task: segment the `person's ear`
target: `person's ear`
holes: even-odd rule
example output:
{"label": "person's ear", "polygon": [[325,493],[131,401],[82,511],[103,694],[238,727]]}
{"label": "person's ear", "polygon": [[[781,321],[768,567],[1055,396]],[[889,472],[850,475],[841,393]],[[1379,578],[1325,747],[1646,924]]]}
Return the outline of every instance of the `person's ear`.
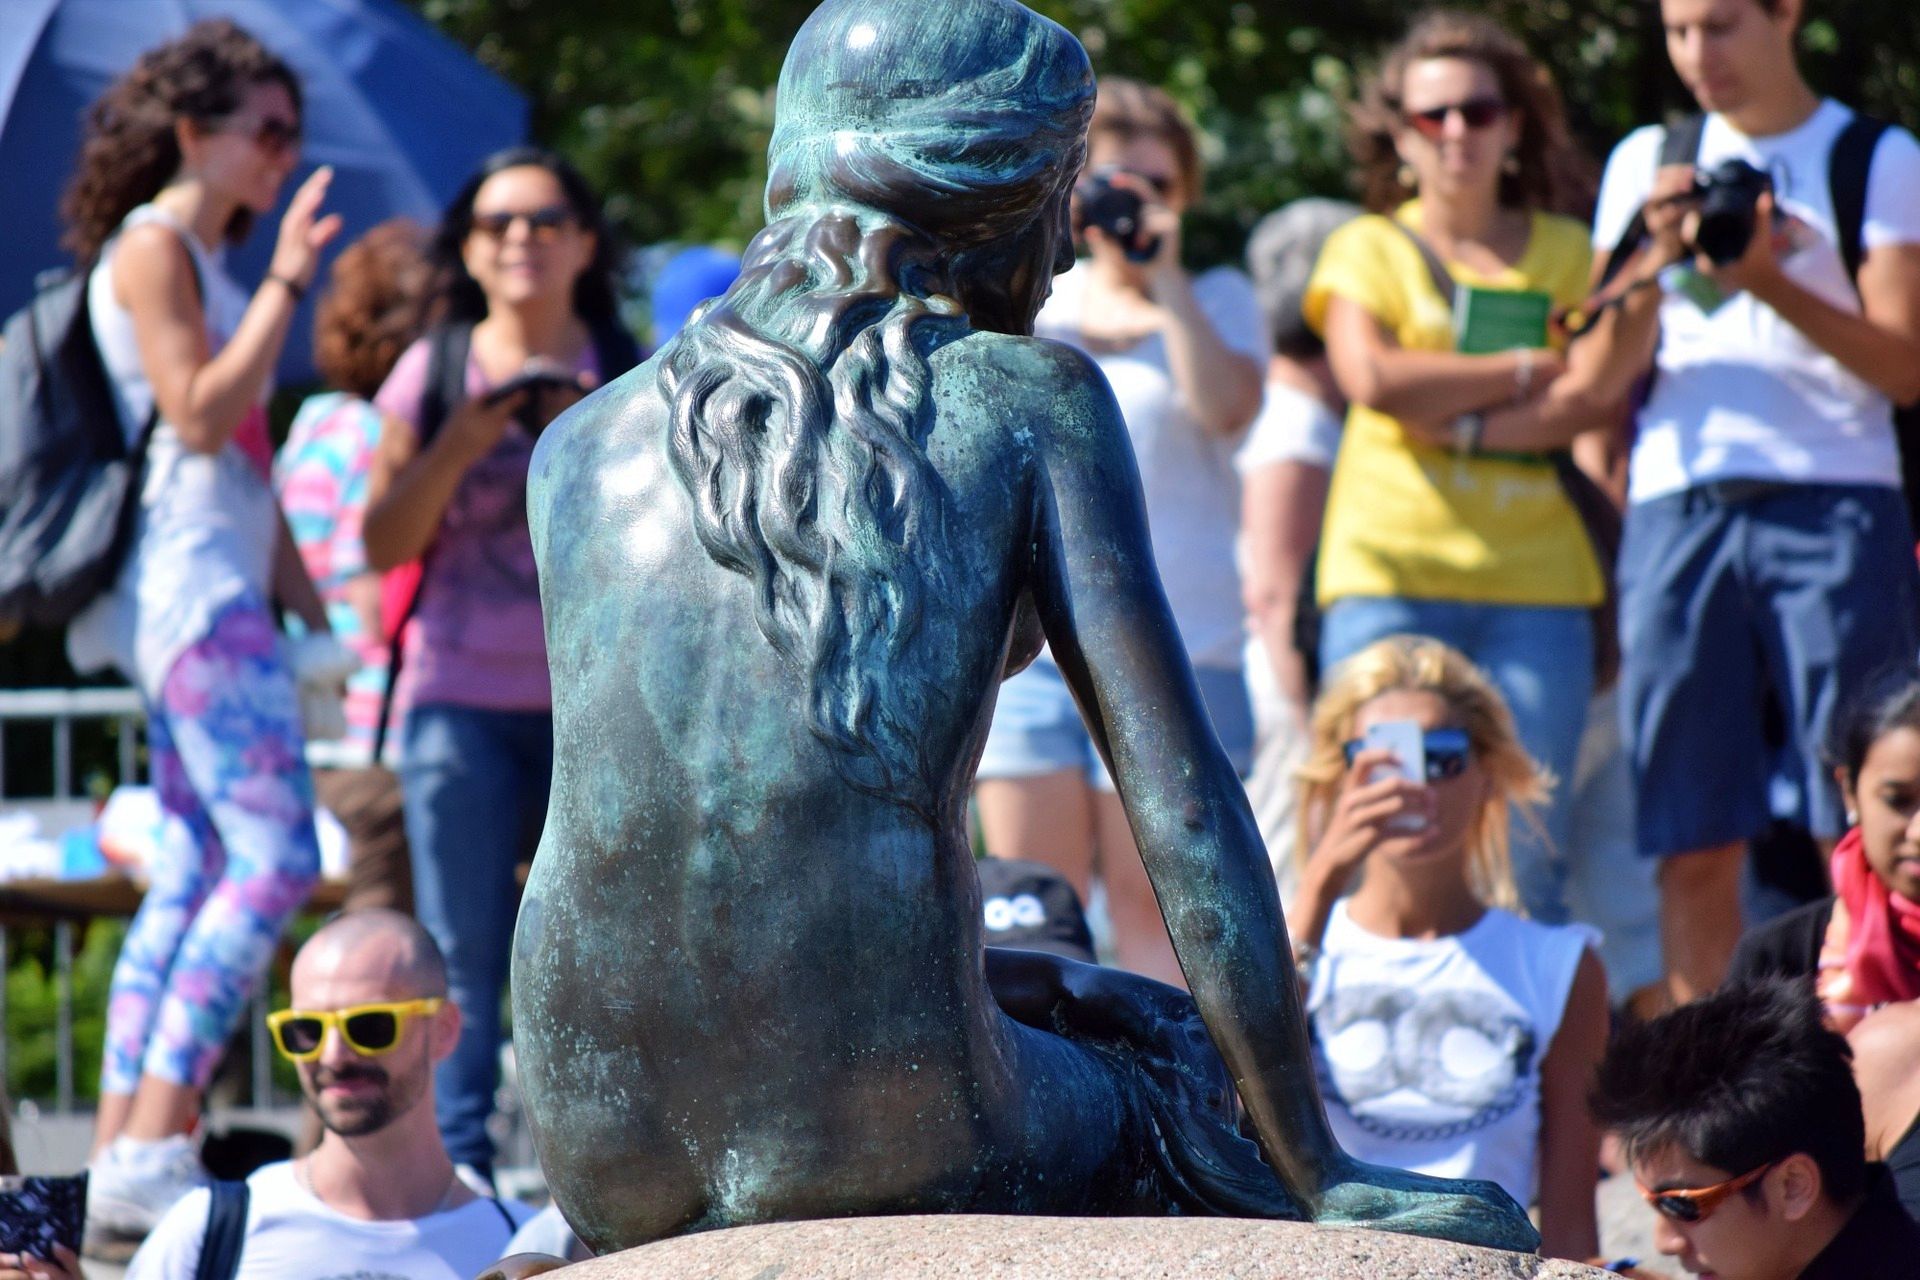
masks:
{"label": "person's ear", "polygon": [[183,171],[197,166],[203,142],[211,133],[202,124],[188,117],[182,116],[174,120],[173,131],[177,149],[181,158],[179,168]]}
{"label": "person's ear", "polygon": [[1805,1153],[1796,1153],[1787,1157],[1766,1175],[1768,1199],[1789,1222],[1802,1220],[1816,1206],[1822,1195],[1823,1181],[1817,1161]]}
{"label": "person's ear", "polygon": [[432,1062],[437,1063],[449,1057],[458,1045],[462,1024],[461,1011],[450,995],[431,1017],[429,1023],[429,1053]]}
{"label": "person's ear", "polygon": [[1844,767],[1836,767],[1832,772],[1842,798],[1849,824],[1857,823],[1860,810],[1857,800],[1854,782]]}

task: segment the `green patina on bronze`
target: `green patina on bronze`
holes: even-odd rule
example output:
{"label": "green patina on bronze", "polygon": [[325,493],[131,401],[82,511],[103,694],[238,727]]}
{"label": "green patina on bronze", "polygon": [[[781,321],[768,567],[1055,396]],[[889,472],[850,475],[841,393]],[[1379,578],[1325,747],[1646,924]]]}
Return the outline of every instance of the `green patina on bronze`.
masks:
{"label": "green patina on bronze", "polygon": [[[553,673],[556,755],[552,805],[515,939],[513,989],[520,1076],[554,1196],[587,1243],[601,1252],[692,1230],[782,1219],[907,1212],[1216,1213],[1354,1222],[1524,1250],[1537,1240],[1521,1211],[1492,1185],[1442,1182],[1353,1163],[1331,1139],[1315,1087],[1279,903],[1245,799],[1211,731],[1153,566],[1130,445],[1105,380],[1081,354],[1029,336],[1052,275],[1069,263],[1068,195],[1082,158],[1094,79],[1076,40],[1011,0],[833,0],[798,33],[781,76],[766,214],[738,282],[653,360],[583,403],[544,433],[529,496]],[[963,812],[1000,678],[1030,661],[1046,640],[1108,757],[1194,996],[1122,973],[1021,952],[985,951]],[[1238,1136],[1241,1104],[1259,1143]]]}

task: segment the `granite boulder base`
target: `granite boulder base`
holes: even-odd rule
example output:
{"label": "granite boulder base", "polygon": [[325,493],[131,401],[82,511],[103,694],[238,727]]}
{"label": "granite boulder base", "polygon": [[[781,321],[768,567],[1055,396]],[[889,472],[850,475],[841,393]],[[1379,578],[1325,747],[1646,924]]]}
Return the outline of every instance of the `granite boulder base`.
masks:
{"label": "granite boulder base", "polygon": [[1367,1230],[1268,1221],[1213,1218],[1067,1218],[1028,1216],[939,1215],[809,1221],[727,1229],[655,1243],[566,1268],[567,1280],[829,1280],[884,1276],[892,1280],[1053,1280],[1146,1280],[1174,1276],[1196,1280],[1558,1280],[1602,1280],[1608,1273],[1574,1263]]}

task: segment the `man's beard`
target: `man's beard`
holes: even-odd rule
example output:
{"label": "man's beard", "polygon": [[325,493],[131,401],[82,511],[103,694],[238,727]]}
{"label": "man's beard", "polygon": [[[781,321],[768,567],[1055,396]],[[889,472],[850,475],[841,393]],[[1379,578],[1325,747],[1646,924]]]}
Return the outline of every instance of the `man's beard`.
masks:
{"label": "man's beard", "polygon": [[[316,1066],[300,1074],[301,1089],[326,1129],[342,1137],[357,1137],[379,1132],[410,1107],[413,1098],[397,1099],[393,1080],[383,1068],[362,1062],[331,1069]],[[343,1098],[323,1096],[322,1090],[331,1084],[348,1080],[366,1080],[380,1087],[376,1090]]]}

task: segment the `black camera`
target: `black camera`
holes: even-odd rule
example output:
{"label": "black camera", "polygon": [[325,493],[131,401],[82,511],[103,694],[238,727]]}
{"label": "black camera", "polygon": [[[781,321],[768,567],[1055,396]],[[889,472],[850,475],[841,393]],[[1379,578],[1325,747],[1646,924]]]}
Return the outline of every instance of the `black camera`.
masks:
{"label": "black camera", "polygon": [[1150,261],[1159,250],[1160,240],[1156,235],[1141,241],[1144,200],[1135,190],[1113,183],[1113,177],[1124,171],[1118,166],[1103,166],[1086,175],[1075,187],[1078,228],[1097,227],[1117,242],[1128,260],[1138,262]]}
{"label": "black camera", "polygon": [[1694,178],[1693,190],[1699,201],[1699,218],[1693,246],[1717,266],[1727,266],[1743,257],[1755,233],[1757,200],[1773,186],[1768,175],[1742,159],[1730,158]]}

